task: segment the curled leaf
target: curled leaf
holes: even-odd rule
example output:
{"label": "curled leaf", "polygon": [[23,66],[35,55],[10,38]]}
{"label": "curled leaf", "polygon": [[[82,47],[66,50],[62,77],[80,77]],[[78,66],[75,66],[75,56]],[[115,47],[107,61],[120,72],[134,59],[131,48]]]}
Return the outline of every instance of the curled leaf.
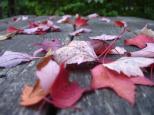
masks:
{"label": "curled leaf", "polygon": [[36,74],[40,81],[40,84],[44,91],[48,92],[50,88],[53,84],[60,70],[60,68],[58,64],[54,61],[52,60],[50,56],[45,57],[37,66],[37,69]]}

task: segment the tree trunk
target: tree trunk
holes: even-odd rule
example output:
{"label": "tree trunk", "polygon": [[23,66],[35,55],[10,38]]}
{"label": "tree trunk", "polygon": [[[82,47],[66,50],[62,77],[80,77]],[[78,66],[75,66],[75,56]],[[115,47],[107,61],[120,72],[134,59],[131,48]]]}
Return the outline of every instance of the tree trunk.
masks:
{"label": "tree trunk", "polygon": [[3,16],[3,15],[2,12],[3,14],[2,9],[2,1],[0,0],[0,18],[4,17]]}
{"label": "tree trunk", "polygon": [[8,0],[8,16],[12,16],[15,15],[15,0]]}

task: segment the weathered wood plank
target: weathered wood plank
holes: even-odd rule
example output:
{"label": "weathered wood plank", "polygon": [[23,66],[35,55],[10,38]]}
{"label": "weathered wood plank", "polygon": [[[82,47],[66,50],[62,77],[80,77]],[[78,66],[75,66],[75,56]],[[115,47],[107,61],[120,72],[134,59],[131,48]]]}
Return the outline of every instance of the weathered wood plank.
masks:
{"label": "weathered wood plank", "polygon": [[[56,111],[54,110],[52,106],[45,108],[43,108],[44,114],[51,114],[54,112],[58,115],[115,115],[153,115],[154,113],[153,106],[154,108],[154,92],[153,88],[141,86],[137,88],[137,92],[136,105],[133,107],[131,106],[125,101],[119,97],[113,92],[107,89],[99,90],[92,93],[83,97],[77,105],[79,107],[83,110],[79,111],[76,111],[72,109],[60,110]],[[26,64],[22,64],[10,69],[0,69],[0,76],[5,75],[8,77],[0,78],[0,87],[1,85],[0,92],[0,111],[2,115],[9,115],[7,114],[16,115],[27,115],[38,114],[40,111],[22,107],[19,104],[20,97],[21,91],[25,83],[26,84],[33,84],[36,78],[35,75],[35,66],[38,61],[33,61]],[[71,25],[67,25],[59,24],[62,28],[63,31],[59,33],[57,32],[52,33],[48,33],[42,36],[34,35],[16,35],[13,39],[4,41],[0,41],[0,54],[7,50],[23,52],[27,52],[31,55],[36,48],[32,44],[43,41],[44,39],[48,39],[57,38],[64,40],[68,38],[68,34],[73,29]],[[90,21],[90,25],[86,27],[93,29],[93,32],[89,34],[81,34],[83,35],[75,38],[76,39],[88,39],[88,36],[92,36],[97,35],[104,33],[109,34],[117,34],[121,30],[109,24],[97,21],[99,20],[97,19]],[[127,21],[131,29],[134,30],[142,28],[146,23],[154,24],[154,22],[150,20],[143,19],[130,17],[118,17],[114,18],[110,18],[114,20],[122,19]],[[90,83],[91,76],[88,69],[83,72],[78,70],[71,74],[72,78],[78,80],[82,86],[88,86]],[[23,21],[25,22],[13,23],[16,27],[26,26],[28,22]],[[123,39],[129,38],[135,35],[131,33],[126,33]],[[48,18],[47,16],[43,17],[37,17],[32,20],[43,20]],[[123,40],[118,41],[118,45],[123,46]],[[125,47],[130,50],[134,50],[134,47]],[[2,27],[5,28],[7,27]]]}

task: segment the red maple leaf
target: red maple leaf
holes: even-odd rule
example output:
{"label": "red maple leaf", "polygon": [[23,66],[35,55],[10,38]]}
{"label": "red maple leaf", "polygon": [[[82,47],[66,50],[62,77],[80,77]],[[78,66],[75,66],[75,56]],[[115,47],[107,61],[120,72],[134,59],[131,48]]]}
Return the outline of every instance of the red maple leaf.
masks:
{"label": "red maple leaf", "polygon": [[137,36],[130,39],[125,40],[125,44],[128,45],[132,45],[136,46],[140,48],[145,48],[146,47],[146,43],[154,43],[154,39],[150,37],[140,34],[141,35],[137,35]]}
{"label": "red maple leaf", "polygon": [[110,70],[106,68],[102,65],[99,65],[97,66],[91,70],[92,76],[93,76],[92,83],[91,85],[93,89],[104,88],[110,88],[114,90],[119,96],[125,99],[131,104],[133,105],[135,102],[135,84],[146,85],[153,86],[154,84],[154,83],[144,77],[132,77],[130,78],[126,76],[123,74],[118,74],[117,72]]}
{"label": "red maple leaf", "polygon": [[127,27],[127,26],[126,22],[122,21],[114,21],[114,25],[120,27]]}
{"label": "red maple leaf", "polygon": [[80,98],[85,91],[86,90],[85,88],[81,88],[76,82],[69,82],[69,72],[65,69],[63,65],[62,64],[61,69],[58,76],[53,85],[51,88],[50,93],[52,99],[51,102],[53,104],[57,107],[60,108],[67,108],[73,106]]}
{"label": "red maple leaf", "polygon": [[76,27],[79,27],[87,25],[88,20],[82,17],[78,16],[76,17],[78,18],[76,18],[74,23]]}

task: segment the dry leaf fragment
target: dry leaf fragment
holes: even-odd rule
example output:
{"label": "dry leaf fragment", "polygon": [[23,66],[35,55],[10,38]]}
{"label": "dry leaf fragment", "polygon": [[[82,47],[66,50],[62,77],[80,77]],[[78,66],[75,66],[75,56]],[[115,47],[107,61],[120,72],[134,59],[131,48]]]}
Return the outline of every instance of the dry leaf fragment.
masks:
{"label": "dry leaf fragment", "polygon": [[54,59],[59,63],[63,63],[66,62],[66,64],[80,64],[84,62],[86,62],[95,61],[95,60],[97,57],[95,53],[93,48],[89,42],[85,41],[73,41],[71,42],[67,45],[61,48],[57,49],[53,55],[54,55]]}
{"label": "dry leaf fragment", "polygon": [[148,29],[146,24],[145,27],[144,27],[138,32],[141,34],[143,34],[150,37],[154,38],[154,31],[152,29]]}
{"label": "dry leaf fragment", "polygon": [[38,82],[37,80],[35,84],[32,88],[32,86],[25,85],[25,86],[22,92],[21,98],[20,105],[25,106],[31,106],[37,104],[41,101],[42,101],[42,100],[46,95],[46,94],[40,86],[39,80]]}
{"label": "dry leaf fragment", "polygon": [[0,41],[3,40],[4,40],[14,37],[16,33],[15,32],[13,33],[9,33],[2,35],[0,35]]}

